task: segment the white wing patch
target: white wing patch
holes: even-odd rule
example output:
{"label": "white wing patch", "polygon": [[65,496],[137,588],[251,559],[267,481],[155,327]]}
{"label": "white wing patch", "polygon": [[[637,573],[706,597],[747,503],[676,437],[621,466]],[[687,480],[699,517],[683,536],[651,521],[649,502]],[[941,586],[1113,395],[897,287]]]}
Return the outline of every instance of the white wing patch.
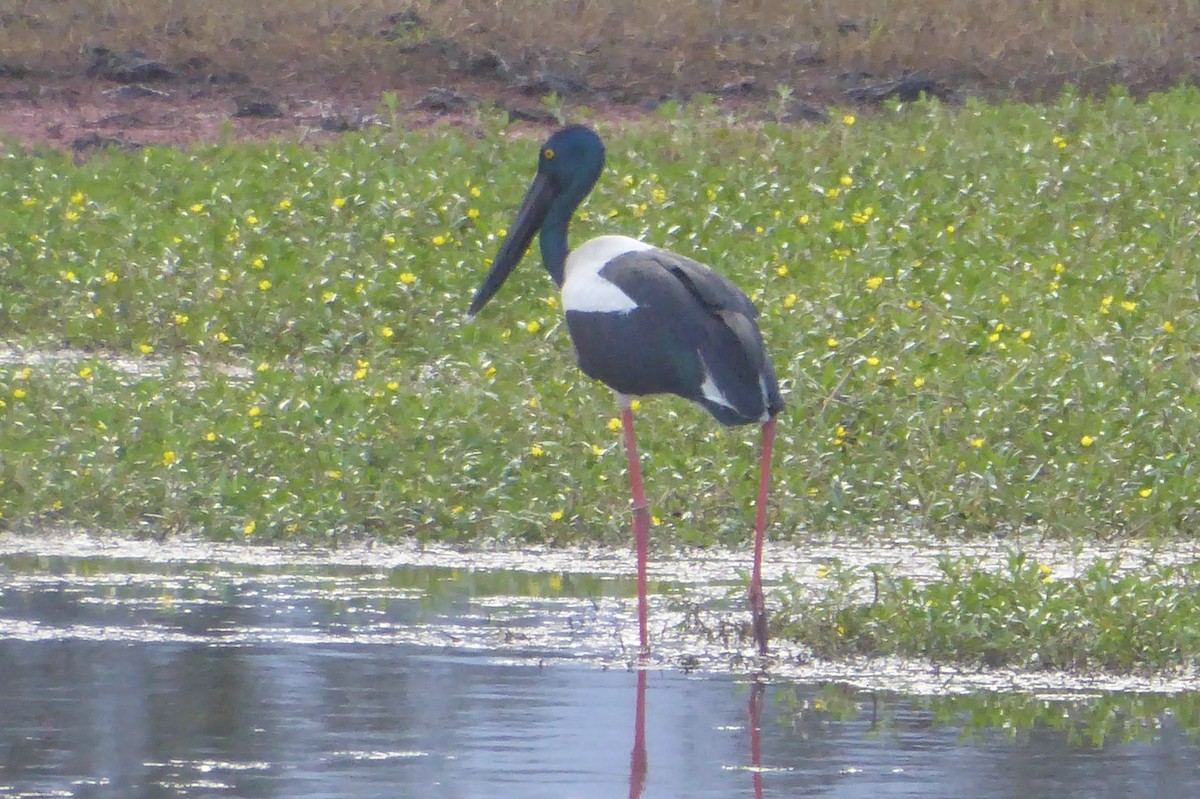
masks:
{"label": "white wing patch", "polygon": [[702,395],[710,401],[716,404],[736,410],[734,406],[723,393],[713,380],[711,376],[711,373],[700,352],[697,350],[697,355],[700,359],[702,367],[704,371],[704,379],[700,387]]}
{"label": "white wing patch", "polygon": [[564,266],[564,282],[562,290],[563,307],[566,311],[627,313],[637,308],[637,303],[616,285],[600,276],[599,271],[615,258],[630,252],[654,249],[651,245],[625,236],[610,235],[593,238],[569,253]]}

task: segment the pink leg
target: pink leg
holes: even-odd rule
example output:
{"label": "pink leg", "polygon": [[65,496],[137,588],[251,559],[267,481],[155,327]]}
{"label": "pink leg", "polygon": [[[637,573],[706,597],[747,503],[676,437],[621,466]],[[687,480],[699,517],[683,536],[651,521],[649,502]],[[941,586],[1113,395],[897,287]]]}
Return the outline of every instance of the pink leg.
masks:
{"label": "pink leg", "polygon": [[622,415],[625,445],[627,451],[633,508],[633,526],[637,557],[638,574],[637,579],[639,628],[640,644],[642,653],[648,652],[647,615],[647,569],[650,517],[641,474],[639,457],[634,433],[632,409],[626,400],[622,398]]}
{"label": "pink leg", "polygon": [[749,593],[749,602],[752,615],[754,637],[761,654],[768,654],[768,636],[766,611],[761,579],[761,569],[765,535],[767,498],[770,485],[770,467],[772,450],[776,427],[776,418],[772,417],[762,425],[762,449],[755,535],[753,568]]}

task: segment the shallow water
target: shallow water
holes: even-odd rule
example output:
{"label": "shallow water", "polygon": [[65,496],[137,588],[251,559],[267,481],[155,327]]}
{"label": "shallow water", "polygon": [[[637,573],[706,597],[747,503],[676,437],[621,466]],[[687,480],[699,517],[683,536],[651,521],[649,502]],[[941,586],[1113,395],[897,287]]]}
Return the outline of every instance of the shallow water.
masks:
{"label": "shallow water", "polygon": [[796,664],[788,653],[764,664],[734,643],[699,638],[673,622],[677,603],[699,597],[713,615],[741,615],[741,603],[724,601],[726,589],[660,570],[652,612],[655,653],[646,671],[633,671],[633,583],[620,554],[575,560],[576,570],[519,571],[508,567],[468,565],[476,555],[446,551],[305,553],[193,544],[145,544],[79,538],[0,539],[0,797],[62,796],[547,797],[910,796],[933,797],[1180,797],[1200,795],[1200,694],[1096,691],[1097,682],[1045,677],[1055,696],[973,689],[981,683],[916,664]]}

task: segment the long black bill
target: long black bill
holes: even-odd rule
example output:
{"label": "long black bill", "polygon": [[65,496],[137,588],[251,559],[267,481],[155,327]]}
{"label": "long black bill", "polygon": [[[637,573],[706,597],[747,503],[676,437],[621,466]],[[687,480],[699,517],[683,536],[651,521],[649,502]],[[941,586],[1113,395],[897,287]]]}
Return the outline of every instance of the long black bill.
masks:
{"label": "long black bill", "polygon": [[559,193],[552,181],[543,174],[538,173],[526,194],[518,211],[516,219],[494,260],[490,270],[476,293],[468,311],[468,317],[473,317],[496,293],[520,261],[542,224],[552,202]]}

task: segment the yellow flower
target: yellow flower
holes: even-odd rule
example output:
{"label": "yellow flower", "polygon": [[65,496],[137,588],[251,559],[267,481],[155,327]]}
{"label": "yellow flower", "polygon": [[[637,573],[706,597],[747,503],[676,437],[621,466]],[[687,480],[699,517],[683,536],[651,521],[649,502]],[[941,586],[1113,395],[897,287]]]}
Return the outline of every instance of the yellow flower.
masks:
{"label": "yellow flower", "polygon": [[328,290],[322,293],[322,301],[325,303],[330,303],[334,302],[337,298],[336,292]]}
{"label": "yellow flower", "polygon": [[481,190],[475,186],[470,187],[470,193],[472,197],[477,198],[481,198]]}
{"label": "yellow flower", "polygon": [[914,378],[912,382],[913,387],[919,389],[924,386],[925,382],[926,382],[924,377],[919,376]]}
{"label": "yellow flower", "polygon": [[258,283],[258,288],[263,291],[269,290],[272,286],[272,282],[267,279],[263,279]]}
{"label": "yellow flower", "polygon": [[875,356],[869,356],[866,360],[867,365],[873,367],[877,367],[880,363],[880,359]]}
{"label": "yellow flower", "polygon": [[535,396],[529,398],[526,403],[529,408],[534,409],[538,408],[540,404],[538,398]]}
{"label": "yellow flower", "polygon": [[260,270],[264,268],[265,262],[262,257],[257,257],[253,260],[251,265],[253,269],[258,269]]}
{"label": "yellow flower", "polygon": [[279,210],[287,210],[292,207],[292,203],[289,198],[284,198],[279,201],[278,206]]}
{"label": "yellow flower", "polygon": [[72,210],[69,210],[64,214],[64,218],[68,221],[77,221],[80,217],[78,213]]}
{"label": "yellow flower", "polygon": [[443,246],[446,242],[446,238],[443,234],[439,234],[432,237],[431,242],[432,240],[433,245],[438,247]]}
{"label": "yellow flower", "polygon": [[878,289],[884,282],[883,278],[879,276],[874,276],[866,279],[866,287],[870,290]]}
{"label": "yellow flower", "polygon": [[25,390],[21,388],[17,388],[12,391],[12,395],[15,399],[19,400],[24,398],[28,395]]}
{"label": "yellow flower", "polygon": [[1019,335],[1019,339],[1022,341],[1027,341],[1032,337],[1032,332],[1028,329],[1022,331]]}
{"label": "yellow flower", "polygon": [[816,576],[821,579],[823,579],[829,575],[831,571],[829,565],[823,565],[818,567],[816,571]]}
{"label": "yellow flower", "polygon": [[852,114],[847,114],[842,117],[842,121],[844,125],[849,126],[853,126],[856,121],[856,117]]}
{"label": "yellow flower", "polygon": [[535,458],[541,458],[544,454],[544,449],[540,446],[535,444],[531,446],[529,451],[531,456]]}
{"label": "yellow flower", "polygon": [[1052,569],[1046,564],[1038,564],[1038,569],[1042,583],[1050,583],[1052,580]]}
{"label": "yellow flower", "polygon": [[656,187],[651,192],[651,196],[653,201],[658,204],[661,204],[665,202],[667,198],[667,194],[664,189]]}
{"label": "yellow flower", "polygon": [[787,265],[779,265],[776,269],[776,273],[778,277],[786,277],[789,272]]}
{"label": "yellow flower", "polygon": [[1080,442],[1081,446],[1085,448],[1091,447],[1094,443],[1094,438],[1091,436],[1086,434],[1081,437]]}
{"label": "yellow flower", "polygon": [[149,344],[144,343],[139,345],[139,351],[143,354],[150,354],[154,351],[154,347]]}
{"label": "yellow flower", "polygon": [[387,325],[383,325],[380,331],[381,335],[386,339],[391,339],[394,335],[394,329]]}
{"label": "yellow flower", "polygon": [[365,360],[359,359],[356,363],[356,369],[353,374],[354,379],[359,380],[365,379],[369,370],[369,362]]}
{"label": "yellow flower", "polygon": [[561,510],[555,510],[549,514],[551,521],[561,521],[564,517],[565,513]]}
{"label": "yellow flower", "polygon": [[478,218],[480,214],[479,210],[475,208],[469,208],[467,211],[467,218],[474,220]]}
{"label": "yellow flower", "polygon": [[78,376],[81,378],[86,380],[91,378],[93,374],[93,369],[89,366],[82,366],[78,371]]}
{"label": "yellow flower", "polygon": [[104,281],[109,284],[115,283],[119,281],[119,276],[115,272],[111,271],[107,271],[104,275]]}
{"label": "yellow flower", "polygon": [[956,232],[956,228],[954,224],[948,224],[945,229],[948,234],[952,234]]}
{"label": "yellow flower", "polygon": [[1114,298],[1112,294],[1104,296],[1101,300],[1101,308],[1107,309],[1113,302]]}
{"label": "yellow flower", "polygon": [[840,177],[839,181],[843,187],[849,187],[853,185],[853,177],[847,174],[845,174]]}
{"label": "yellow flower", "polygon": [[907,307],[911,310],[920,310],[922,307],[922,301],[915,299],[909,299],[906,303]]}
{"label": "yellow flower", "polygon": [[983,437],[970,438],[969,443],[972,448],[979,449],[983,447],[984,441]]}
{"label": "yellow flower", "polygon": [[1006,306],[1010,305],[1011,301],[1007,294],[1001,293],[999,301],[1002,306]]}
{"label": "yellow flower", "polygon": [[489,366],[485,371],[485,377],[493,377],[497,372],[496,366]]}
{"label": "yellow flower", "polygon": [[247,411],[247,415],[252,418],[259,416],[263,412],[259,406],[253,406]]}
{"label": "yellow flower", "polygon": [[243,534],[248,537],[252,535],[255,531],[257,526],[255,520],[248,520],[243,526]]}
{"label": "yellow flower", "polygon": [[332,202],[332,207],[335,209],[339,209],[343,208],[346,204],[347,200],[343,197],[336,197]]}
{"label": "yellow flower", "polygon": [[631,410],[635,412],[641,410],[641,402],[637,399],[632,399],[630,405]]}
{"label": "yellow flower", "polygon": [[174,321],[176,325],[183,325],[187,324],[189,320],[189,315],[181,313],[176,313],[174,316]]}
{"label": "yellow flower", "polygon": [[211,442],[215,441],[217,436],[214,431],[210,431],[205,434],[204,438],[206,442]]}
{"label": "yellow flower", "polygon": [[1121,304],[1122,309],[1126,311],[1134,311],[1137,307],[1136,301],[1124,300]]}
{"label": "yellow flower", "polygon": [[387,383],[386,386],[390,391],[397,391],[400,387],[399,381],[392,380]]}
{"label": "yellow flower", "polygon": [[341,470],[334,469],[330,469],[325,472],[326,477],[336,480],[342,478],[343,474]]}
{"label": "yellow flower", "polygon": [[810,221],[810,216],[806,213],[802,213],[797,220],[800,225],[808,225]]}
{"label": "yellow flower", "polygon": [[534,334],[538,333],[541,328],[541,324],[537,320],[532,320],[526,326],[527,333]]}
{"label": "yellow flower", "polygon": [[1166,334],[1171,334],[1175,332],[1175,327],[1172,321],[1167,320],[1162,323],[1162,329]]}
{"label": "yellow flower", "polygon": [[608,430],[612,432],[616,432],[622,429],[622,423],[620,419],[613,417],[608,421],[607,426]]}
{"label": "yellow flower", "polygon": [[840,189],[837,187],[830,187],[825,191],[826,197],[832,199],[837,198],[840,194]]}
{"label": "yellow flower", "polygon": [[246,222],[251,225],[257,224],[258,218],[252,213],[246,215],[245,220]]}
{"label": "yellow flower", "polygon": [[798,298],[795,293],[790,293],[784,297],[783,302],[783,306],[786,310],[792,308],[795,304]]}
{"label": "yellow flower", "polygon": [[1147,498],[1151,496],[1153,492],[1153,487],[1146,487],[1141,489],[1140,489],[1138,493],[1141,498]]}
{"label": "yellow flower", "polygon": [[202,203],[197,202],[191,205],[190,209],[192,213],[197,214],[201,213],[205,209]]}
{"label": "yellow flower", "polygon": [[827,347],[831,349],[838,348],[839,342],[836,338],[832,337],[828,337],[826,341]]}
{"label": "yellow flower", "polygon": [[591,447],[592,454],[597,457],[603,456],[603,449],[599,445],[593,444]]}
{"label": "yellow flower", "polygon": [[176,462],[177,458],[176,453],[171,450],[167,450],[162,455],[161,461],[164,466],[169,466]]}

